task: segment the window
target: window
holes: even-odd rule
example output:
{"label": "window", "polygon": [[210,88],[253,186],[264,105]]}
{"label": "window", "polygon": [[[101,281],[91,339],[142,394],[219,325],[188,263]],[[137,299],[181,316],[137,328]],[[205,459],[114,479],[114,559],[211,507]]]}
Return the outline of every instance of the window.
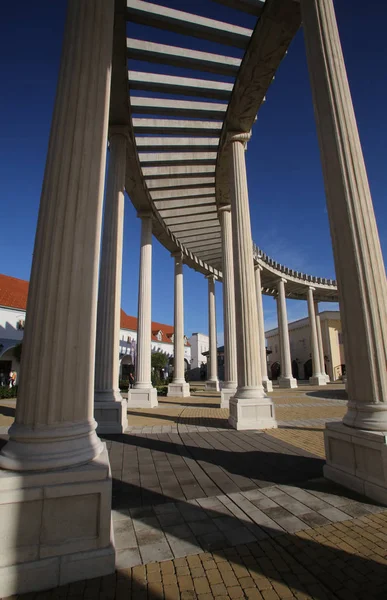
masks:
{"label": "window", "polygon": [[16,326],[17,330],[24,330],[25,326],[25,320],[21,319],[17,321]]}

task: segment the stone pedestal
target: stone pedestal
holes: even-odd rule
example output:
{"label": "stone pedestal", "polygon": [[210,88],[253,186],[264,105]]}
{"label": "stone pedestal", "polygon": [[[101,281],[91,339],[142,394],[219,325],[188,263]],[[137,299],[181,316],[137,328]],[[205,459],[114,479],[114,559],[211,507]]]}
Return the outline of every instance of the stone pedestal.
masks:
{"label": "stone pedestal", "polygon": [[183,289],[183,256],[181,252],[177,252],[172,255],[175,261],[175,275],[174,298],[174,365],[173,380],[168,386],[168,396],[185,397],[190,397],[190,389],[189,385],[185,380],[184,357],[184,312]]}
{"label": "stone pedestal", "polygon": [[387,505],[387,449],[386,432],[369,431],[352,428],[340,423],[327,423],[324,435],[327,463],[324,467],[324,476],[380,503]]}
{"label": "stone pedestal", "polygon": [[151,302],[152,268],[152,216],[150,212],[143,212],[138,215],[141,219],[141,238],[138,305],[137,346],[135,387],[128,391],[128,407],[154,407],[158,405],[157,394],[157,390],[152,386],[151,379]]}
{"label": "stone pedestal", "polygon": [[0,537],[1,541],[0,560],[0,597],[52,588],[76,581],[111,574],[115,567],[115,555],[110,513],[112,482],[107,452],[105,445],[102,453],[87,465],[48,472],[20,473],[0,471]]}
{"label": "stone pedestal", "polygon": [[281,350],[281,375],[278,381],[280,388],[297,388],[297,380],[292,375],[291,357],[290,348],[287,313],[285,290],[286,279],[280,279],[277,283],[278,294],[277,305],[278,316],[279,334]]}
{"label": "stone pedestal", "polygon": [[226,387],[222,384],[221,391],[221,401],[220,408],[229,408],[230,399],[234,397],[236,393],[237,389],[237,387],[236,386],[230,387]]}
{"label": "stone pedestal", "polygon": [[207,363],[209,368],[208,379],[205,383],[205,390],[220,391],[218,376],[217,361],[217,343],[216,320],[215,288],[215,277],[212,275],[207,276],[208,282],[208,315],[209,323],[209,363]]}
{"label": "stone pedestal", "polygon": [[245,146],[251,134],[241,133],[230,133],[228,140],[231,146],[230,157],[230,183],[232,218],[232,229],[235,287],[235,306],[237,337],[237,378],[238,386],[235,395],[230,401],[230,412],[229,423],[236,429],[259,429],[272,428],[277,426],[274,416],[274,409],[271,399],[265,394],[262,384],[262,371],[260,357],[258,326],[257,301],[254,277],[254,267],[252,257],[252,240],[245,158]]}
{"label": "stone pedestal", "polygon": [[383,502],[387,498],[386,458],[387,406],[387,302],[387,281],[365,166],[355,118],[332,0],[301,0],[305,42],[323,170],[340,303],[347,371],[348,408],[342,424],[330,423],[326,429],[327,463],[325,476]]}

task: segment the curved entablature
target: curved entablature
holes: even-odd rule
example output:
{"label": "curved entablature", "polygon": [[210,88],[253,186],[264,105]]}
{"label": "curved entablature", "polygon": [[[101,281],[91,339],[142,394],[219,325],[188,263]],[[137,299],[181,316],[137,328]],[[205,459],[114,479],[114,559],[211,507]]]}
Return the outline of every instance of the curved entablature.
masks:
{"label": "curved entablature", "polygon": [[[182,250],[186,264],[205,275],[214,274],[221,280],[222,251],[218,207],[229,203],[227,134],[231,132],[249,132],[281,61],[301,22],[298,0],[214,0],[252,15],[256,26],[250,29],[162,6],[143,0],[116,0],[116,8],[110,117],[110,130],[119,129],[128,137],[127,152],[126,189],[137,212],[152,212],[154,235],[171,253]],[[286,293],[288,297],[305,299],[307,288],[314,284],[319,299],[337,301],[336,282],[303,275],[278,264],[254,246],[254,259],[262,268],[263,293],[275,295],[278,277],[287,278]],[[185,34],[186,48],[127,36],[127,21],[131,25],[146,25],[150,28]],[[229,53],[199,51],[190,47],[190,40],[196,37],[227,46]],[[185,77],[137,70],[138,64],[162,66],[183,68],[188,72]]]}

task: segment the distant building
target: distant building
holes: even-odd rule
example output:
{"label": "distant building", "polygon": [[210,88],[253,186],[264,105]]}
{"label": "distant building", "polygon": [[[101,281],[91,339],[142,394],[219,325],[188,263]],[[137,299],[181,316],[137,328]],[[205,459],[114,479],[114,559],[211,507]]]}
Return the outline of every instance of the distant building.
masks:
{"label": "distant building", "polygon": [[[325,311],[320,313],[320,317],[325,365],[325,372],[329,375],[331,382],[340,379],[345,372],[345,359],[340,316],[339,311]],[[308,379],[312,374],[311,352],[309,319],[305,318],[289,323],[289,332],[293,377],[300,379]],[[270,378],[277,379],[281,367],[280,348],[278,328],[266,331],[267,349],[269,355],[268,366],[268,373]]]}
{"label": "distant building", "polygon": [[201,368],[202,364],[207,365],[207,355],[202,354],[208,352],[209,348],[209,336],[205,334],[199,333],[193,333],[188,341],[189,341],[191,348],[191,368],[194,369]]}
{"label": "distant building", "polygon": [[[27,281],[0,274],[0,370],[8,374],[12,370],[19,371],[20,365],[13,355],[14,349],[23,338],[29,282]],[[121,366],[121,376],[126,377],[130,369],[134,367],[136,355],[137,327],[137,318],[127,315],[121,308],[120,352]],[[170,325],[153,322],[152,327],[151,344],[152,352],[162,352],[168,356],[170,365],[166,368],[169,370],[173,363],[174,348],[173,344],[174,328]],[[185,363],[187,370],[191,363],[191,348],[185,336]]]}

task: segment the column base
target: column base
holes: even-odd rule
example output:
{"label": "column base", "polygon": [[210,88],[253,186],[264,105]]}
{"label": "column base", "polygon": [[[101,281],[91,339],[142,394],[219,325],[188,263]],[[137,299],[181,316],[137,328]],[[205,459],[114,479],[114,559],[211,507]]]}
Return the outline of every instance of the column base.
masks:
{"label": "column base", "polygon": [[258,389],[256,398],[252,389],[246,394],[237,389],[236,395],[229,401],[230,410],[229,423],[235,430],[253,430],[277,428],[277,423],[274,414],[274,406],[272,401],[269,397],[265,396],[263,390]]}
{"label": "column base", "polygon": [[48,472],[30,473],[0,472],[0,487],[2,491],[0,499],[1,512],[0,533],[1,540],[0,559],[0,597],[39,591],[81,580],[111,574],[115,569],[115,554],[111,521],[111,495],[112,481],[107,451],[105,443],[102,453],[87,465]]}
{"label": "column base", "polygon": [[205,382],[205,390],[218,391],[220,391],[219,381],[217,380],[209,380]]}
{"label": "column base", "polygon": [[186,382],[179,383],[177,382],[171,382],[168,386],[168,391],[167,396],[170,397],[189,397],[190,395],[190,387],[188,383]]}
{"label": "column base", "polygon": [[128,408],[133,407],[148,407],[153,408],[158,406],[157,391],[154,387],[140,389],[142,388],[133,388],[128,391]]}
{"label": "column base", "polygon": [[326,382],[326,383],[330,383],[330,376],[328,374],[324,374],[324,375]]}
{"label": "column base", "polygon": [[387,452],[386,431],[378,432],[355,429],[340,423],[327,423],[324,434],[327,462],[324,468],[324,474],[326,478],[366,496],[387,506]]}
{"label": "column base", "polygon": [[95,392],[94,417],[97,422],[97,434],[106,434],[123,433],[128,426],[127,413],[127,401],[122,398],[120,392],[114,391],[113,390],[108,392]]}
{"label": "column base", "polygon": [[291,377],[290,378],[286,377],[282,378],[282,377],[278,379],[279,387],[282,388],[286,388],[290,389],[297,388],[298,386],[297,381],[295,378]]}
{"label": "column base", "polygon": [[231,397],[232,398],[235,396],[237,389],[236,387],[232,388],[222,388],[221,391],[221,399],[220,408],[225,408],[229,409]]}
{"label": "column base", "polygon": [[325,375],[320,374],[320,375],[313,376],[309,378],[309,384],[312,385],[319,386],[326,385],[327,382],[326,379]]}
{"label": "column base", "polygon": [[269,393],[273,391],[273,385],[271,380],[269,379],[265,379],[267,380],[263,380],[262,383],[264,390],[267,393]]}

